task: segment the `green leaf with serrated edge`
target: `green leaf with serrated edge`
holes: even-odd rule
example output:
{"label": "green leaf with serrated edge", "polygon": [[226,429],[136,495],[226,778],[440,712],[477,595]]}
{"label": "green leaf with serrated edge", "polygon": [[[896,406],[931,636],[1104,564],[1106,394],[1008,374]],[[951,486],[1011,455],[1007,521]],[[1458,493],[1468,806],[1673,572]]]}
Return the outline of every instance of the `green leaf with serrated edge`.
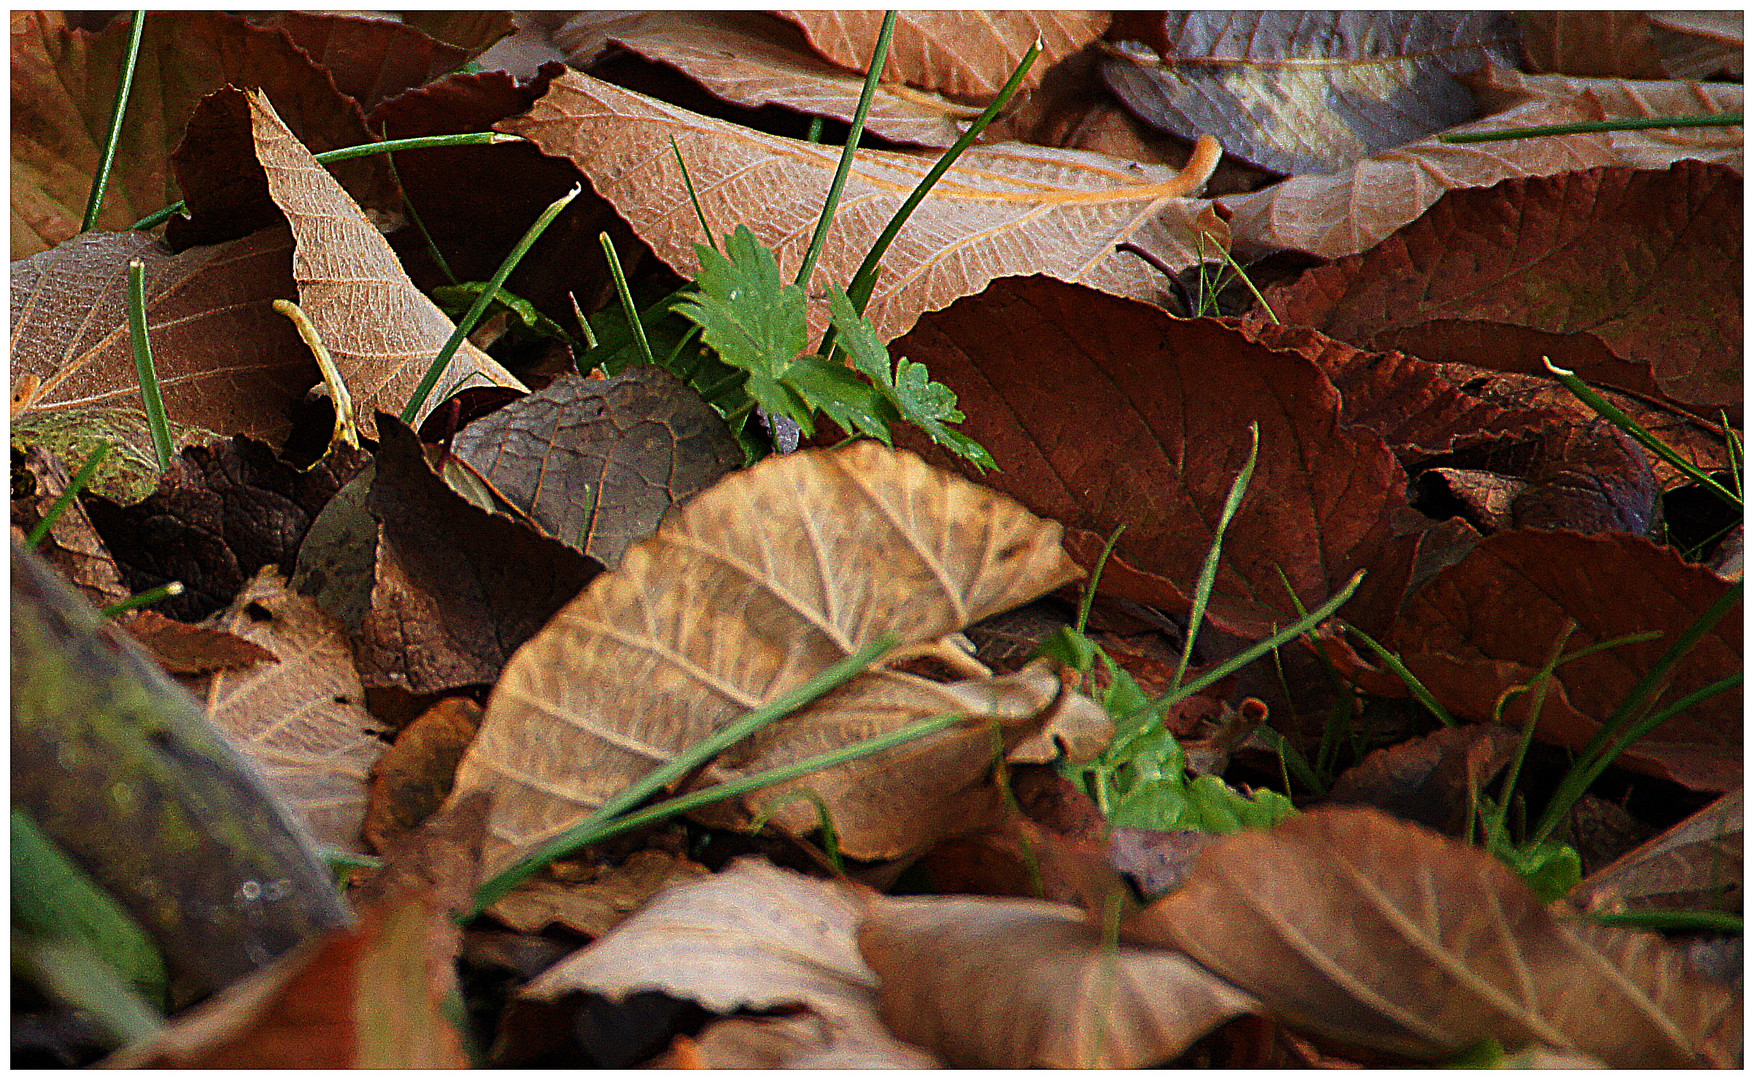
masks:
{"label": "green leaf with serrated edge", "polygon": [[800,358],[787,373],[787,382],[812,405],[820,409],[845,431],[861,433],[891,445],[891,423],[898,418],[895,408],[879,390],[842,365],[812,356]]}
{"label": "green leaf with serrated edge", "polygon": [[782,378],[807,345],[806,296],[799,286],[782,282],[774,254],[758,242],[746,226],[741,226],[727,237],[723,255],[704,244],[695,246],[703,267],[697,281],[699,291],[687,295],[674,309],[702,327],[703,339],[729,364],[775,380]]}

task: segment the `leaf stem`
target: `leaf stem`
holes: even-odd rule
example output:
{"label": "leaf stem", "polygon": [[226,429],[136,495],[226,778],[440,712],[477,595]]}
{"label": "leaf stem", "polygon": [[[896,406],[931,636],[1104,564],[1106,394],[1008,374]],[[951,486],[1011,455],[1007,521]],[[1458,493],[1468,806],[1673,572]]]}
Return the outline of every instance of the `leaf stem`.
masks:
{"label": "leaf stem", "polygon": [[161,472],[170,470],[174,450],[162,401],[161,389],[153,358],[147,329],[144,294],[144,263],[139,259],[132,259],[129,265],[128,288],[128,314],[132,349],[145,410],[159,467]]}
{"label": "leaf stem", "polygon": [[581,187],[576,187],[549,205],[526,232],[502,263],[443,346],[399,417],[405,423],[413,425],[418,414],[439,378],[462,343],[490,305],[509,276],[548,226],[581,192]]}
{"label": "leaf stem", "polygon": [[556,860],[565,857],[591,841],[601,829],[655,793],[683,777],[738,742],[804,706],[860,674],[894,647],[894,639],[886,635],[827,668],[798,688],[750,712],[687,749],[615,795],[584,820],[479,887],[468,918],[472,918],[520,884]]}
{"label": "leaf stem", "polygon": [[[368,143],[317,153],[313,156],[317,162],[325,165],[375,154],[399,152],[405,150],[474,145],[491,145],[520,142],[521,138],[496,132],[477,132],[437,136],[424,136]],[[133,230],[149,229],[186,210],[186,201],[179,201],[139,220],[129,228]]]}
{"label": "leaf stem", "polygon": [[886,12],[876,42],[849,133],[806,254],[795,281],[798,286],[807,289],[812,274],[821,254],[857,150],[886,60],[899,11],[893,9]]}
{"label": "leaf stem", "polygon": [[126,54],[109,127],[96,174],[93,181],[82,223],[82,231],[90,231],[97,226],[120,138],[137,63],[147,12],[134,11]]}
{"label": "leaf stem", "polygon": [[1738,126],[1742,125],[1742,113],[1730,113],[1676,115],[1645,118],[1623,118],[1515,128],[1491,131],[1443,134],[1438,137],[1440,142],[1454,144],[1478,143],[1584,133],[1641,130],[1645,129]]}

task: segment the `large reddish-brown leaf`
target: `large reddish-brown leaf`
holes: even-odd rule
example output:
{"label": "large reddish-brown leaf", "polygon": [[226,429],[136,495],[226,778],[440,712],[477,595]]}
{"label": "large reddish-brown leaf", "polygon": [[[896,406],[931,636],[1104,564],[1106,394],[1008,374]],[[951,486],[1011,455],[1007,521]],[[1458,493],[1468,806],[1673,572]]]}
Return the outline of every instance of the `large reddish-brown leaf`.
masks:
{"label": "large reddish-brown leaf", "polygon": [[743,451],[718,415],[692,389],[661,367],[641,364],[614,378],[586,380],[571,374],[558,377],[550,386],[470,424],[452,440],[451,451],[555,537],[613,568],[631,543],[655,530],[668,508],[704,489],[742,463]]}
{"label": "large reddish-brown leaf", "polygon": [[832,1048],[861,1048],[904,1055],[915,1068],[932,1064],[925,1054],[897,1042],[876,1017],[876,979],[859,954],[854,934],[865,905],[848,885],[808,878],[755,859],[743,859],[717,875],[669,889],[595,943],[557,964],[520,991],[520,1000],[551,1001],[588,990],[618,1000],[645,989],[695,1001],[715,1012],[801,1007],[818,1020],[807,1047],[790,1047],[783,1057]]}
{"label": "large reddish-brown leaf", "polygon": [[[1149,300],[1164,295],[1163,276],[1136,255],[1116,250],[1122,243],[1144,250],[1166,267],[1184,267],[1199,261],[1196,228],[1209,255],[1226,244],[1225,227],[1188,196],[1191,184],[1166,167],[1131,164],[1092,153],[1011,144],[971,149],[924,200],[888,253],[867,313],[886,341],[907,330],[919,316],[1006,274],[1042,273]],[[840,155],[840,149],[771,136],[692,113],[574,72],[558,78],[528,115],[496,126],[534,141],[546,153],[570,158],[664,261],[683,275],[700,270],[693,245],[704,240],[671,144],[680,150],[711,228],[721,235],[744,223],[778,255],[783,274],[796,274]],[[894,212],[932,165],[926,158],[873,150],[857,156],[816,273],[824,280],[846,283]],[[826,301],[812,288],[811,326],[826,327]]]}
{"label": "large reddish-brown leaf", "polygon": [[[204,137],[179,164],[195,214],[184,231],[198,237],[228,229],[231,215],[283,216],[293,233],[292,269],[301,307],[321,336],[350,392],[362,430],[375,436],[374,411],[400,412],[454,327],[438,308],[413,286],[387,242],[354,201],[285,127],[263,93],[227,88],[203,102]],[[457,390],[478,385],[523,387],[509,372],[465,340],[420,408],[418,421]]]}
{"label": "large reddish-brown leaf", "polygon": [[[1100,37],[1110,21],[1107,13],[1091,11],[956,10],[900,12],[883,74],[885,80],[902,82],[922,89],[973,98],[991,98],[1001,89],[1031,45],[1039,41],[1044,49],[1022,86],[1033,89],[1049,67]],[[775,12],[799,25],[814,48],[842,67],[863,74],[869,67],[884,14],[880,9],[828,11],[823,10]]]}
{"label": "large reddish-brown leaf", "polygon": [[387,746],[377,736],[379,725],[368,711],[344,626],[289,589],[276,569],[264,568],[216,621],[217,627],[267,649],[274,659],[237,672],[219,672],[208,679],[203,699],[210,719],[227,734],[324,847],[361,851],[360,832],[366,809],[368,772]]}
{"label": "large reddish-brown leaf", "polygon": [[1157,53],[1145,48],[1116,48],[1102,63],[1103,80],[1137,115],[1187,140],[1213,133],[1231,153],[1253,164],[1286,174],[1335,172],[1373,154],[1475,118],[1474,96],[1453,76],[1483,67],[1489,58],[1512,60],[1517,34],[1515,20],[1502,13],[1483,11],[1277,11],[1165,12]]}
{"label": "large reddish-brown leaf", "polygon": [[1339,395],[1309,360],[1254,344],[1236,328],[1208,320],[1178,320],[1144,304],[1042,277],[996,281],[983,293],[928,316],[891,350],[924,364],[956,392],[969,418],[961,429],[987,446],[1002,470],[985,481],[1068,527],[1068,548],[1088,567],[1116,526],[1127,525],[1115,552],[1134,575],[1111,562],[1101,581],[1105,590],[1171,609],[1186,610],[1230,486],[1248,456],[1250,424],[1259,424],[1261,453],[1249,494],[1230,526],[1208,617],[1231,633],[1260,637],[1298,617],[1280,575],[1281,569],[1306,609],[1323,603],[1359,569],[1375,565],[1392,537],[1391,518],[1405,503],[1405,475],[1380,437],[1364,428],[1341,426]]}
{"label": "large reddish-brown leaf", "polygon": [[1532,72],[1592,77],[1610,77],[1630,79],[1659,79],[1664,76],[1651,23],[1645,12],[1626,11],[1576,10],[1547,12],[1523,12],[1519,17],[1524,55]]}
{"label": "large reddish-brown leaf", "polygon": [[1505,866],[1486,853],[1367,809],[1335,808],[1304,813],[1270,830],[1249,830],[1215,841],[1200,854],[1186,884],[1122,927],[1122,938],[1183,949],[1202,965],[1254,995],[1281,1021],[1353,1044],[1429,1060],[1448,1058],[1490,1036],[1510,1051],[1533,1045],[1591,1054],[1616,1067],[1728,1067],[1740,1056],[1740,997],[1692,972],[1682,951],[1654,935],[1587,925],[1555,915]]}
{"label": "large reddish-brown leaf", "polygon": [[[291,239],[284,230],[273,230],[228,243],[171,254],[163,241],[142,233],[92,233],[12,265],[11,375],[14,422],[36,413],[86,414],[95,409],[144,411],[126,315],[128,264],[138,257],[145,265],[146,316],[166,414],[175,424],[194,429],[183,437],[201,442],[200,431],[251,436],[277,442],[291,430],[290,410],[319,376],[309,352],[271,302],[294,295],[290,273]],[[149,435],[142,431],[143,453],[153,455]]]}
{"label": "large reddish-brown leaf", "polygon": [[[1060,530],[1001,496],[925,464],[914,455],[862,441],[836,451],[814,450],[776,457],[733,475],[671,512],[657,533],[631,546],[617,569],[599,576],[511,661],[495,689],[480,733],[459,770],[454,799],[481,789],[497,794],[485,867],[496,871],[589,815],[623,787],[753,708],[795,689],[825,668],[887,634],[904,647],[925,645],[982,617],[1016,606],[1077,576],[1059,543]],[[944,834],[979,825],[967,815],[991,790],[981,782],[993,752],[989,721],[1000,720],[1013,746],[1048,720],[1039,713],[1058,696],[1058,678],[1037,665],[1014,676],[940,684],[901,671],[870,671],[722,757],[712,777],[754,771],[839,747],[942,712],[971,713],[969,724],[794,783],[821,790],[836,821],[842,849],[861,858],[888,857]],[[802,831],[817,826],[809,804],[781,808],[779,821]]]}
{"label": "large reddish-brown leaf", "polygon": [[934,1052],[955,1068],[1138,1069],[1168,1061],[1218,1025],[1257,1006],[1251,996],[1172,950],[1111,943],[1076,907],[1044,901],[949,897],[875,898],[858,931],[859,950],[878,977],[878,1010],[885,1024],[899,1037]]}
{"label": "large reddish-brown leaf", "polygon": [[1540,375],[1542,355],[1589,378],[1643,391],[1651,381],[1670,397],[1707,410],[1740,403],[1742,385],[1740,283],[1723,271],[1741,261],[1742,178],[1727,167],[1685,160],[1661,172],[1601,168],[1447,193],[1419,219],[1367,252],[1307,272],[1294,283],[1269,290],[1265,299],[1282,321],[1313,326],[1360,347],[1401,350],[1431,361],[1459,361]]}
{"label": "large reddish-brown leaf", "polygon": [[[551,37],[581,69],[613,45],[680,70],[719,98],[750,109],[776,104],[811,116],[825,116],[851,123],[862,91],[863,75],[827,62],[813,51],[798,28],[785,20],[759,12],[692,10],[674,11],[579,12],[553,31]],[[888,82],[877,86],[866,122],[867,130],[888,139],[941,149],[951,146],[982,108]]]}
{"label": "large reddish-brown leaf", "polygon": [[[1249,194],[1225,197],[1221,202],[1235,214],[1230,227],[1237,242],[1292,248],[1331,259],[1362,252],[1421,215],[1446,190],[1607,165],[1659,168],[1686,158],[1741,159],[1741,129],[1732,127],[1583,134],[1471,144],[1443,144],[1434,137],[1382,152],[1333,175],[1301,175]],[[1524,76],[1494,64],[1473,85],[1484,101],[1503,110],[1453,131],[1488,131],[1527,126],[1601,120],[1610,117],[1740,111],[1741,88],[1670,82],[1637,83]]]}
{"label": "large reddish-brown leaf", "polygon": [[467,56],[463,48],[434,39],[416,28],[389,19],[356,17],[339,13],[287,11],[256,18],[257,25],[279,26],[308,56],[334,79],[336,86],[368,112],[386,99],[414,87],[418,87],[457,68]]}
{"label": "large reddish-brown leaf", "polygon": [[[1683,561],[1675,551],[1626,534],[1580,535],[1563,531],[1515,530],[1488,537],[1461,563],[1442,572],[1414,597],[1396,628],[1391,647],[1450,711],[1484,721],[1505,689],[1528,682],[1548,659],[1570,619],[1579,625],[1565,647],[1568,653],[1623,635],[1658,630],[1663,637],[1597,652],[1561,666],[1540,717],[1539,735],[1574,748],[1583,747],[1680,635],[1732,586],[1704,567]],[[1741,694],[1733,688],[1681,712],[1629,750],[1619,762],[1702,790],[1725,791],[1742,782]],[[1741,671],[1742,631],[1738,605],[1680,661],[1659,701],[1667,704]],[[1505,711],[1509,723],[1520,723],[1527,715],[1529,696],[1523,695]]]}
{"label": "large reddish-brown leaf", "polygon": [[[337,91],[332,79],[280,30],[253,26],[243,19],[216,11],[164,11],[148,15],[126,118],[99,228],[119,229],[181,198],[168,163],[196,101],[225,84],[270,87],[278,109],[301,140],[318,152],[371,140],[360,108]],[[35,12],[12,21],[12,258],[23,258],[78,234],[91,183],[107,132],[130,30],[129,19],[117,19],[100,34],[68,28]],[[380,162],[363,159],[337,166],[337,174],[355,193],[376,192],[387,177]]]}

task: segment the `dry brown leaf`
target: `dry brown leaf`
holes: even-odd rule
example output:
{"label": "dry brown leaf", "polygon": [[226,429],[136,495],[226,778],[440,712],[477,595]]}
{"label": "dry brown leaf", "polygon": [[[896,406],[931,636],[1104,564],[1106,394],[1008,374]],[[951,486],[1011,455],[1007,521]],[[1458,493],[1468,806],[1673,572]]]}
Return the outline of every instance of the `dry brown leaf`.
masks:
{"label": "dry brown leaf", "polygon": [[[1000,90],[1031,45],[1039,41],[1044,50],[1022,85],[1031,90],[1053,64],[1099,38],[1110,23],[1108,13],[1092,11],[951,10],[899,12],[882,78],[930,90],[974,98],[991,98]],[[814,47],[834,63],[862,74],[867,72],[885,12],[879,9],[830,11],[820,10],[774,12],[800,26]]]}
{"label": "dry brown leaf", "polygon": [[515,930],[536,934],[555,924],[592,938],[600,938],[657,894],[710,874],[704,867],[687,859],[656,850],[635,851],[622,865],[604,868],[582,881],[541,878],[526,882],[487,909],[489,916]]}
{"label": "dry brown leaf", "polygon": [[1737,788],[1584,880],[1567,898],[1589,911],[1637,911],[1701,907],[1740,912],[1743,907],[1743,851],[1744,809],[1742,788]]}
{"label": "dry brown leaf", "polygon": [[[601,574],[512,659],[493,693],[480,735],[461,764],[454,798],[475,789],[497,792],[484,870],[491,874],[586,817],[626,785],[749,710],[795,689],[830,665],[887,634],[906,647],[933,641],[987,615],[1019,605],[1077,576],[1059,543],[1060,529],[988,490],[926,465],[915,455],[863,441],[835,451],[807,451],[770,459],[732,476],[673,511],[656,534],[631,546],[618,570]],[[873,734],[868,717],[819,707],[770,727],[768,757],[827,749]],[[884,671],[867,674],[842,688],[843,695],[878,696],[925,680]],[[889,712],[887,723],[916,721],[941,711],[944,701],[925,699],[912,711]],[[842,845],[851,853],[866,844],[842,830]],[[905,818],[911,807],[894,807],[891,818]],[[924,777],[915,779],[928,790],[942,790]]]}
{"label": "dry brown leaf", "polygon": [[373,850],[380,851],[430,818],[450,793],[459,761],[478,729],[482,708],[469,697],[444,697],[399,730],[395,740],[372,766],[368,802],[361,834]]}
{"label": "dry brown leaf", "polygon": [[[136,257],[145,264],[146,319],[166,412],[177,424],[224,434],[242,433],[277,443],[290,431],[289,410],[319,377],[314,360],[285,319],[272,310],[272,301],[294,295],[290,271],[291,239],[279,228],[234,241],[172,254],[162,240],[145,233],[90,233],[12,265],[11,379],[16,391],[12,411],[15,419],[37,412],[140,407],[140,386],[131,348],[126,310],[128,265]],[[145,454],[152,456],[151,440],[143,435]]]}
{"label": "dry brown leaf", "polygon": [[[282,123],[262,92],[246,93],[258,161],[266,175],[270,194],[291,226],[294,238],[293,267],[300,305],[320,333],[352,395],[358,421],[367,435],[375,435],[375,410],[399,413],[454,327],[438,308],[413,286],[387,242],[351,198]],[[458,390],[478,384],[523,388],[520,381],[465,340],[417,414],[416,422]]]}
{"label": "dry brown leaf", "polygon": [[1333,808],[1304,813],[1270,830],[1248,830],[1219,840],[1201,852],[1184,887],[1158,901],[1122,929],[1123,938],[1175,947],[1255,996],[1281,1021],[1349,1043],[1428,1060],[1450,1057],[1490,1036],[1510,1051],[1534,1044],[1595,1055],[1615,1068],[1730,1065],[1740,1052],[1740,1001],[1726,989],[1709,984],[1689,969],[1684,953],[1653,934],[1625,932],[1571,921],[1553,913],[1507,867],[1488,854],[1367,809]]}
{"label": "dry brown leaf", "polygon": [[[751,109],[771,104],[851,123],[862,91],[863,76],[822,60],[792,23],[758,12],[690,9],[678,11],[579,12],[550,34],[576,67],[584,67],[614,43],[650,60],[676,67],[720,98]],[[887,139],[941,149],[950,147],[982,108],[894,84],[878,84],[865,125],[868,130]]]}
{"label": "dry brown leaf", "polygon": [[696,1001],[716,1013],[804,1006],[821,1022],[822,1049],[842,1044],[905,1051],[877,1020],[875,977],[860,957],[854,934],[865,907],[851,887],[801,876],[755,859],[741,859],[719,875],[668,890],[601,939],[546,971],[518,993],[521,1000],[552,1001],[573,992],[590,991],[618,1000],[643,989]]}
{"label": "dry brown leaf", "polygon": [[[1297,176],[1257,192],[1224,198],[1221,202],[1235,214],[1229,225],[1236,242],[1298,249],[1330,259],[1362,252],[1419,216],[1447,189],[1490,185],[1514,177],[1540,176],[1605,165],[1660,168],[1685,157],[1740,161],[1740,128],[1699,128],[1673,132],[1593,133],[1474,144],[1444,144],[1433,137],[1375,155],[1338,174]],[[1559,76],[1524,76],[1495,65],[1473,84],[1484,100],[1497,102],[1504,111],[1450,130],[1463,132],[1599,120],[1609,117],[1739,111],[1741,87],[1712,87],[1676,82],[1628,83],[1612,80],[1572,80]]]}
{"label": "dry brown leaf", "polygon": [[877,898],[859,929],[859,949],[879,978],[878,1005],[883,1020],[898,1037],[932,1050],[956,1068],[1139,1068],[1168,1061],[1219,1024],[1254,1008],[1253,998],[1176,952],[1127,944],[1109,945],[1078,908],[1044,901],[933,897],[929,898]]}
{"label": "dry brown leaf", "polygon": [[264,647],[279,658],[279,663],[256,665],[246,671],[213,675],[204,694],[209,716],[256,766],[271,786],[301,817],[318,843],[343,850],[362,851],[360,829],[366,809],[368,772],[386,747],[375,735],[379,725],[364,708],[364,692],[354,668],[351,645],[341,623],[318,610],[312,601],[290,590],[273,567],[263,569],[216,621],[216,627]]}
{"label": "dry brown leaf", "polygon": [[[38,554],[58,571],[98,610],[126,599],[131,594],[121,580],[117,564],[93,526],[81,503],[76,499],[69,504],[36,549]],[[11,519],[19,540],[40,524],[71,482],[71,474],[61,458],[41,446],[31,446],[24,454],[22,466],[15,465],[15,479],[22,472],[27,492],[21,494],[15,485]]]}
{"label": "dry brown leaf", "polygon": [[[923,201],[884,258],[884,268],[866,312],[886,341],[908,330],[922,312],[940,308],[1002,275],[1040,273],[1151,301],[1164,296],[1161,272],[1117,245],[1136,247],[1172,270],[1198,263],[1198,229],[1208,256],[1228,245],[1228,234],[1204,203],[1187,198],[1205,179],[1204,167],[1185,175],[1163,166],[1143,166],[1089,152],[1009,144],[970,149]],[[693,113],[571,71],[556,80],[530,113],[495,127],[526,137],[548,154],[569,157],[664,262],[686,276],[700,271],[693,245],[704,239],[670,140],[685,160],[703,212],[716,234],[745,223],[777,256],[784,275],[796,275],[840,155],[840,149],[764,134]],[[858,155],[817,268],[820,279],[846,284],[894,212],[934,163],[930,159],[871,150]],[[818,331],[827,325],[826,300],[812,289],[811,324]]]}

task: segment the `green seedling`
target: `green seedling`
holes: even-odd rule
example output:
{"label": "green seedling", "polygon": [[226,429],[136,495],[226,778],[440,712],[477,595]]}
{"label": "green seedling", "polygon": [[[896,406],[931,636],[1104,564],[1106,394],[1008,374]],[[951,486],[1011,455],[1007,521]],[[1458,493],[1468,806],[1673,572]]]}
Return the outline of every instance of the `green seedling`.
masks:
{"label": "green seedling", "polygon": [[1622,118],[1506,129],[1495,131],[1444,134],[1439,136],[1440,143],[1461,144],[1523,139],[1584,133],[1642,130],[1649,129],[1742,126],[1742,113],[1672,115],[1643,118]]}
{"label": "green seedling", "polygon": [[89,231],[97,227],[122,130],[134,75],[136,70],[146,15],[146,11],[134,11],[121,76],[113,106],[110,123],[103,146],[97,171],[92,183],[82,223],[82,231]]}
{"label": "green seedling", "polygon": [[102,442],[93,451],[86,461],[71,479],[66,488],[27,536],[26,545],[33,549],[37,548],[43,539],[48,536],[56,522],[61,518],[77,496],[86,486],[111,448],[111,443]]}
{"label": "green seedling", "polygon": [[132,349],[157,461],[161,472],[169,470],[175,451],[169,430],[147,329],[144,293],[144,263],[139,259],[132,259],[129,265],[128,288],[128,316]]}

